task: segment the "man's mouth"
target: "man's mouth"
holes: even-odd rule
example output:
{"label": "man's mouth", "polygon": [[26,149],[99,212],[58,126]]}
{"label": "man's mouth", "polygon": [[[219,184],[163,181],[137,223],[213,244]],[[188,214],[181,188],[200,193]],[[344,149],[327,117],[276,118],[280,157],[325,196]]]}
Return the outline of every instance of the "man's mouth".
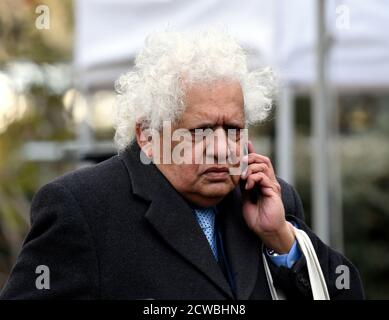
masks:
{"label": "man's mouth", "polygon": [[228,177],[229,173],[229,171],[228,167],[223,167],[217,166],[219,167],[214,166],[216,167],[211,167],[206,170],[205,170],[203,174],[207,176],[208,179],[215,181],[220,180],[224,180]]}

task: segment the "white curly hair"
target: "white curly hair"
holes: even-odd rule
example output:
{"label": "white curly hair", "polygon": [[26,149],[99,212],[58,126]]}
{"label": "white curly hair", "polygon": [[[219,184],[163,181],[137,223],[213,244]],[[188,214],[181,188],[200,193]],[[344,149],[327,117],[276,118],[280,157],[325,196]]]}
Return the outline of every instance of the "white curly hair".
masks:
{"label": "white curly hair", "polygon": [[155,32],[147,37],[143,48],[136,58],[134,67],[116,81],[115,88],[117,92],[116,103],[115,135],[114,140],[119,152],[125,149],[134,140],[136,124],[146,121],[151,129],[160,130],[164,121],[169,120],[173,122],[179,120],[185,108],[183,78],[186,84],[192,84],[210,82],[222,79],[239,81],[243,91],[246,126],[265,120],[270,112],[272,105],[272,97],[274,93],[275,83],[272,71],[269,67],[249,72],[247,64],[247,54],[233,37],[226,31],[213,28],[209,28],[205,30],[186,32],[166,31]]}

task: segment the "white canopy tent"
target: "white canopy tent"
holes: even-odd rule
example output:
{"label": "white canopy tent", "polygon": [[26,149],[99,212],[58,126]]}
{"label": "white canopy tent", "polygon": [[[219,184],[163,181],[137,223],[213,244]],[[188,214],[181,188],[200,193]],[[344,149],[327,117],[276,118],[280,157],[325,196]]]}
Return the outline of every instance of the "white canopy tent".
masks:
{"label": "white canopy tent", "polygon": [[[332,86],[357,90],[367,88],[389,88],[389,37],[386,31],[389,27],[389,2],[382,0],[372,0],[368,1],[358,0],[327,0],[325,13],[327,45],[328,49],[328,79]],[[317,1],[307,0],[276,0],[277,21],[274,21],[275,39],[274,65],[278,67],[284,80],[289,83],[302,86],[311,86],[315,79],[315,60],[317,35],[316,30],[317,17],[314,12]]]}
{"label": "white canopy tent", "polygon": [[199,28],[209,25],[222,24],[241,41],[242,45],[248,49],[253,57],[249,64],[253,67],[271,65],[276,69],[282,81],[282,87],[276,123],[277,133],[277,161],[278,175],[293,183],[293,131],[293,96],[296,88],[307,90],[316,89],[315,99],[314,132],[319,135],[320,153],[315,157],[314,168],[314,187],[317,191],[313,202],[323,204],[314,206],[314,229],[325,242],[329,242],[328,196],[329,182],[323,178],[328,172],[328,162],[320,160],[322,155],[327,155],[328,147],[326,137],[328,133],[326,109],[331,108],[326,93],[326,78],[330,87],[353,89],[368,88],[389,88],[389,38],[385,30],[389,30],[389,2],[384,0],[346,0],[342,1],[330,0],[320,0],[276,0],[272,1],[258,0],[241,1],[229,0],[77,0],[75,10],[76,18],[74,64],[80,88],[87,91],[102,88],[113,88],[113,81],[130,67],[137,52],[141,47],[145,37],[152,31],[164,29],[169,25],[180,30]]}
{"label": "white canopy tent", "polygon": [[172,28],[179,30],[195,29],[210,25],[219,25],[225,27],[240,40],[244,47],[252,53],[251,66],[257,66],[264,62],[269,63],[273,51],[271,47],[272,39],[272,26],[274,7],[273,2],[251,0],[247,0],[243,7],[241,2],[232,0],[144,0],[78,0],[76,4],[76,17],[74,62],[77,71],[82,80],[83,85],[89,88],[100,87],[112,87],[113,82],[120,73],[130,68],[136,54],[142,46],[146,36],[154,31]]}
{"label": "white canopy tent", "polygon": [[[315,14],[315,0],[277,0],[273,1],[257,0],[249,0],[244,3],[234,0],[77,0],[75,10],[76,17],[74,63],[86,87],[102,86],[109,87],[119,74],[129,68],[132,60],[141,47],[146,36],[153,31],[160,30],[170,26],[180,30],[184,30],[219,24],[227,27],[253,55],[252,66],[269,64],[278,69],[282,79],[287,83],[305,86],[310,86],[315,78],[315,47],[316,39],[315,24],[317,20]],[[389,80],[389,38],[385,32],[389,27],[389,2],[382,0],[326,0],[326,25],[331,48],[329,58],[329,78],[332,84],[343,87],[359,87],[368,88],[387,87]]]}

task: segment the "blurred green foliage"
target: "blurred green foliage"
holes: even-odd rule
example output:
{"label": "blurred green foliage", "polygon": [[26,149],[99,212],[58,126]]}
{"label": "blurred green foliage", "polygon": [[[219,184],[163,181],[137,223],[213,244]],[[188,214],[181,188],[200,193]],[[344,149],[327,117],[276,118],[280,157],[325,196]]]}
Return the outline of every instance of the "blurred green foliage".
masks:
{"label": "blurred green foliage", "polygon": [[[389,146],[387,142],[389,135],[389,105],[389,94],[359,94],[341,95],[338,101],[339,123],[339,135],[336,140],[341,169],[343,225],[344,237],[344,251],[346,255],[359,269],[365,288],[367,299],[389,299],[389,162]],[[311,199],[311,155],[309,151],[310,146],[307,140],[310,133],[310,99],[306,97],[299,97],[296,102],[297,142],[295,153],[295,158],[297,166],[297,182],[296,186],[303,200],[308,222],[311,221],[310,213],[312,208]]]}
{"label": "blurred green foliage", "polygon": [[[30,162],[24,161],[22,153],[24,143],[33,140],[46,140],[61,141],[74,138],[74,123],[63,107],[62,93],[55,93],[43,83],[38,85],[32,85],[22,92],[24,100],[15,103],[27,102],[26,109],[22,117],[12,122],[5,131],[0,132],[0,288],[1,288],[19,252],[23,240],[29,228],[29,209],[32,197],[39,187],[50,179],[74,167],[74,164],[62,162],[53,164]],[[71,61],[72,43],[72,1],[0,1],[0,71],[13,61],[29,61],[36,64],[66,62]],[[51,30],[40,31],[34,27],[36,15],[35,7],[39,4],[47,4],[50,8],[52,17],[60,17],[57,22],[54,18]]]}

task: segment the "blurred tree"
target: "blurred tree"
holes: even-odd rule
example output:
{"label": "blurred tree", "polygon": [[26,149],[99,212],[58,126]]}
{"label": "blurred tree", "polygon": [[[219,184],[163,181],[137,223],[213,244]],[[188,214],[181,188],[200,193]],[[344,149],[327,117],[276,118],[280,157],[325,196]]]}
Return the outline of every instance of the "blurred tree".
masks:
{"label": "blurred tree", "polygon": [[[19,252],[22,241],[29,227],[29,207],[33,195],[39,187],[49,179],[74,167],[71,163],[62,162],[53,164],[46,164],[23,161],[21,152],[23,143],[32,140],[53,140],[60,141],[74,138],[74,124],[69,114],[64,110],[62,100],[63,92],[54,92],[46,80],[42,82],[25,87],[22,92],[15,86],[16,97],[13,108],[19,108],[21,103],[26,104],[22,116],[16,118],[7,125],[6,130],[0,133],[0,288],[1,288]],[[20,61],[29,61],[36,64],[39,69],[41,64],[67,62],[71,62],[72,44],[72,1],[37,1],[8,0],[0,2],[0,70],[6,68],[9,63]],[[43,3],[50,8],[50,30],[39,30],[34,26],[37,15],[34,8]]]}
{"label": "blurred tree", "polygon": [[[73,32],[73,0],[67,0],[57,1],[55,0],[4,0],[0,2],[0,37],[2,45],[0,47],[0,63],[17,60],[17,59],[30,60],[39,63],[52,63],[60,61],[70,61],[72,56]],[[49,8],[50,16],[50,29],[39,29],[35,27],[35,21],[39,15],[35,9],[40,5],[45,5]]]}
{"label": "blurred tree", "polygon": [[[389,130],[389,111],[387,107],[389,103],[389,98],[386,94],[376,95],[359,95],[341,96],[339,100],[339,107],[341,126],[341,134],[338,141],[341,162],[342,184],[344,244],[345,254],[359,269],[363,280],[367,297],[375,299],[389,299],[389,232],[389,168],[389,148],[387,143]],[[297,187],[302,197],[308,220],[310,223],[311,207],[311,148],[309,138],[310,121],[309,116],[310,100],[300,96],[297,100],[296,112],[297,130],[297,143],[295,151],[297,180]]]}

